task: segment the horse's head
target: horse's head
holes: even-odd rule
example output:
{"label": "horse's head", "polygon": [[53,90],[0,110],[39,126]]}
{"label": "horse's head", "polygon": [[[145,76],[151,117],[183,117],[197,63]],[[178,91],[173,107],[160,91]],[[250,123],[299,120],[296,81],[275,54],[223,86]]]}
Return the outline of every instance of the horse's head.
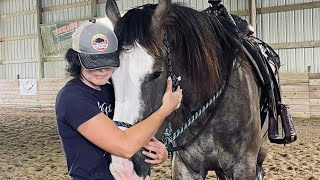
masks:
{"label": "horse's head", "polygon": [[[154,25],[157,20],[153,14],[155,6],[150,7],[143,10],[138,8],[128,11],[122,18],[114,1],[107,1],[106,8],[107,15],[109,18],[115,25],[115,31],[119,39],[120,61],[121,66],[114,71],[112,78],[115,91],[115,110],[113,120],[124,122],[127,124],[133,125],[144,119],[160,107],[163,95],[165,91],[167,75],[166,66],[165,51],[161,49],[162,43],[159,32],[156,33]],[[144,162],[145,156],[141,154],[141,150],[133,156],[132,161],[134,164],[134,168],[138,176],[145,177],[150,173],[150,165]],[[125,129],[125,127],[121,127],[120,128]]]}
{"label": "horse's head", "polygon": [[[217,27],[209,16],[193,9],[176,4],[171,4],[170,0],[163,0],[157,5],[146,5],[129,10],[122,18],[114,0],[108,0],[106,4],[106,13],[115,26],[114,28],[119,40],[120,60],[120,67],[115,70],[112,77],[115,90],[115,106],[114,121],[121,121],[133,125],[144,119],[160,107],[165,90],[167,77],[169,73],[168,69],[173,68],[172,73],[183,78],[180,83],[184,91],[183,107],[189,112],[195,112],[202,104],[206,100],[215,92],[222,83],[226,70],[228,62],[223,57],[222,49],[226,48],[218,43],[218,36],[215,31]],[[139,151],[132,159],[135,166],[134,167],[138,175],[145,177],[149,172],[150,166],[143,161],[145,158]],[[162,127],[158,132],[158,135],[162,134],[165,128]]]}

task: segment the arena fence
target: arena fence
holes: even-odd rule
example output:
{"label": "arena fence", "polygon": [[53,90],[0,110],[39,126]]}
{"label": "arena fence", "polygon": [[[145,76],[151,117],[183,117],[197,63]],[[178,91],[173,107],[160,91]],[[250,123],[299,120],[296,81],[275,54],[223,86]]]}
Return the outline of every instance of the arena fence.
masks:
{"label": "arena fence", "polygon": [[[293,74],[281,74],[281,80],[283,102],[290,105],[292,114],[295,117],[320,117],[320,73],[305,73]],[[36,90],[36,95],[21,95],[20,86],[21,82],[18,80],[0,80],[0,107],[7,107],[30,108],[39,108],[54,109],[55,99],[58,92],[69,79],[40,79],[35,83],[37,83]]]}

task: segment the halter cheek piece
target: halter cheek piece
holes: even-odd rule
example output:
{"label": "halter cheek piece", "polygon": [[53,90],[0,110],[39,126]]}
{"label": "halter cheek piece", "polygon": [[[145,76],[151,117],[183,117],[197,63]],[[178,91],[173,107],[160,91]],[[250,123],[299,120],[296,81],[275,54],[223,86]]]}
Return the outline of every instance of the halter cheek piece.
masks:
{"label": "halter cheek piece", "polygon": [[179,85],[180,80],[181,82],[181,76],[177,76],[171,71],[173,71],[171,57],[170,48],[168,40],[167,35],[168,34],[164,33],[164,45],[167,52],[168,58],[168,77],[171,77],[172,81],[172,88],[173,92],[176,91],[176,90]]}

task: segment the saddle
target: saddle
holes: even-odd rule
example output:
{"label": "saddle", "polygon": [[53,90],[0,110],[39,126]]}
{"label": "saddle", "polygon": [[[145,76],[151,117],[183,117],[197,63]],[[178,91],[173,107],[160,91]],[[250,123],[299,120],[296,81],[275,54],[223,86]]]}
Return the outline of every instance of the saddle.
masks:
{"label": "saddle", "polygon": [[[293,120],[290,112],[290,108],[288,104],[283,104],[281,100],[281,89],[279,77],[280,59],[278,54],[267,44],[261,40],[253,36],[249,36],[243,38],[243,48],[246,55],[250,61],[254,68],[254,69],[258,76],[262,87],[261,104],[260,103],[261,111],[262,129],[268,129],[268,137],[271,143],[282,144],[286,144],[294,142],[297,138],[297,134],[295,129]],[[279,134],[279,130],[283,130],[283,133]]]}
{"label": "saddle", "polygon": [[[261,125],[263,136],[268,132],[268,137],[271,143],[282,144],[286,144],[294,142],[297,138],[297,134],[295,129],[293,120],[291,116],[289,105],[281,103],[281,89],[279,77],[280,59],[278,54],[266,43],[256,37],[250,35],[254,34],[254,30],[250,24],[245,20],[238,16],[229,14],[225,7],[221,4],[215,8],[210,7],[202,11],[208,14],[216,16],[219,20],[222,18],[235,26],[231,31],[236,31],[242,38],[242,49],[249,60],[257,76],[262,88],[262,91],[260,107]],[[220,21],[223,26],[227,25],[221,21]],[[282,133],[278,132],[282,129]]]}

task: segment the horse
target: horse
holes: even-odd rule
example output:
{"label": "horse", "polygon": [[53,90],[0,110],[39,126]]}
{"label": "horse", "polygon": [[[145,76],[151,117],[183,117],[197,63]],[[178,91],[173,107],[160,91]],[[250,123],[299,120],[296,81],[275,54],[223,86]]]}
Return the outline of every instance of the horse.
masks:
{"label": "horse", "polygon": [[[252,67],[241,49],[241,42],[239,37],[229,29],[232,25],[225,22],[226,26],[221,26],[221,20],[180,4],[172,3],[168,0],[162,0],[156,5],[148,4],[131,9],[121,17],[116,2],[112,0],[106,0],[106,15],[114,25],[114,30],[119,40],[120,62],[120,67],[114,70],[112,80],[115,90],[115,99],[114,122],[122,121],[122,130],[138,123],[160,107],[166,86],[166,80],[170,76],[177,81],[183,90],[182,106],[168,117],[155,137],[159,139],[169,125],[175,136],[173,142],[172,179],[204,179],[209,171],[214,170],[219,180],[234,179],[263,179],[264,173],[262,165],[266,155],[265,138],[261,130],[260,108],[261,88]],[[130,167],[140,179],[149,178],[150,166],[144,162],[145,157],[139,151],[129,160],[113,157],[110,167],[111,173],[129,171],[120,169],[122,164],[132,163]]]}

